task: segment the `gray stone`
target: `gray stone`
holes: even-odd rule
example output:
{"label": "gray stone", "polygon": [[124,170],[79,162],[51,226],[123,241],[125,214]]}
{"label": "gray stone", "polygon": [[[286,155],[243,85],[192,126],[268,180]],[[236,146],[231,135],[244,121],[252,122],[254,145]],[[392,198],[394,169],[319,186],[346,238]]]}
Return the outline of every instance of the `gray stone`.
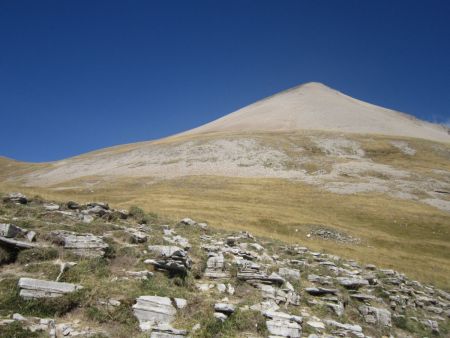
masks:
{"label": "gray stone", "polygon": [[53,241],[60,245],[62,245],[64,248],[77,255],[85,257],[97,257],[105,255],[105,251],[108,247],[108,244],[103,241],[102,237],[87,233],[83,234],[67,231],[59,230],[57,231],[52,231],[51,234]]}
{"label": "gray stone", "polygon": [[155,254],[160,257],[169,257],[178,256],[182,257],[186,256],[186,252],[181,248],[177,246],[154,245],[153,245],[149,245],[151,246],[148,246],[148,250],[152,253]]}
{"label": "gray stone", "polygon": [[369,284],[369,282],[365,279],[353,277],[338,277],[336,278],[338,282],[338,283],[348,289],[358,289],[362,287],[370,285]]}
{"label": "gray stone", "polygon": [[71,293],[76,291],[82,288],[82,286],[70,283],[65,283],[42,280],[35,279],[29,278],[20,278],[18,284],[20,291],[20,296],[25,299],[40,298],[50,298],[59,297],[67,293]]}
{"label": "gray stone", "polygon": [[133,310],[134,314],[138,320],[140,325],[141,330],[151,330],[155,326],[159,324],[170,324],[174,320],[177,310],[176,306],[176,302],[167,297],[151,296],[140,296],[136,301],[136,305],[133,305]]}
{"label": "gray stone", "polygon": [[229,317],[225,314],[220,312],[215,312],[214,315],[215,318],[223,322]]}
{"label": "gray stone", "polygon": [[215,313],[216,312],[218,312],[226,314],[228,316],[234,312],[235,311],[235,307],[231,304],[225,303],[216,303],[214,306]]}
{"label": "gray stone", "polygon": [[204,275],[206,277],[212,279],[218,279],[227,278],[229,274],[224,271],[224,257],[222,253],[218,253],[210,252],[209,257],[206,264],[206,269]]}
{"label": "gray stone", "polygon": [[12,224],[6,224],[0,223],[0,236],[2,236],[8,238],[13,238],[15,237],[22,232],[22,229]]}
{"label": "gray stone", "polygon": [[9,193],[8,195],[4,196],[3,201],[6,202],[11,202],[21,204],[27,204],[28,202],[28,198],[24,195],[18,192],[13,192],[15,193]]}
{"label": "gray stone", "polygon": [[324,321],[326,325],[354,332],[358,333],[362,333],[362,329],[361,326],[357,325],[347,324],[340,323],[336,321],[332,320],[326,320]]}
{"label": "gray stone", "polygon": [[36,240],[36,232],[32,231],[28,231],[25,236],[26,236],[27,240],[30,242],[32,242]]}
{"label": "gray stone", "polygon": [[361,314],[364,318],[367,323],[373,324],[377,324],[383,326],[391,327],[391,314],[388,310],[364,305],[361,305],[358,309]]}
{"label": "gray stone", "polygon": [[300,272],[299,270],[281,267],[282,268],[279,268],[278,274],[283,277],[291,280],[296,281],[300,279]]}
{"label": "gray stone", "polygon": [[145,233],[141,231],[131,228],[126,228],[125,230],[130,236],[131,241],[134,243],[142,243],[147,242],[148,238],[148,235]]}
{"label": "gray stone", "polygon": [[299,338],[301,337],[302,328],[301,325],[295,322],[284,320],[267,320],[266,325],[270,335],[278,337]]}
{"label": "gray stone", "polygon": [[189,218],[185,218],[183,219],[178,223],[182,225],[194,226],[198,223],[193,220]]}
{"label": "gray stone", "polygon": [[61,207],[57,204],[53,203],[46,203],[48,204],[44,204],[44,209],[48,211],[53,211],[61,209],[59,208]]}
{"label": "gray stone", "polygon": [[185,338],[188,332],[185,330],[179,330],[172,327],[171,325],[167,324],[158,324],[160,325],[153,326],[151,327],[151,331],[150,338]]}

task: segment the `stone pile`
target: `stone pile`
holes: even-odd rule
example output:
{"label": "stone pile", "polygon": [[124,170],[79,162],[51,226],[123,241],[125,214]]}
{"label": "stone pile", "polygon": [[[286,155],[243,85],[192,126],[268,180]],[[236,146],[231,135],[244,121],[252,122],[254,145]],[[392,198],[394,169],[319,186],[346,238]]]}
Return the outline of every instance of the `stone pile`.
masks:
{"label": "stone pile", "polygon": [[151,245],[147,247],[149,251],[156,259],[146,259],[144,263],[153,265],[156,269],[168,271],[170,275],[175,275],[186,276],[192,264],[191,260],[185,250],[179,247],[175,246]]}

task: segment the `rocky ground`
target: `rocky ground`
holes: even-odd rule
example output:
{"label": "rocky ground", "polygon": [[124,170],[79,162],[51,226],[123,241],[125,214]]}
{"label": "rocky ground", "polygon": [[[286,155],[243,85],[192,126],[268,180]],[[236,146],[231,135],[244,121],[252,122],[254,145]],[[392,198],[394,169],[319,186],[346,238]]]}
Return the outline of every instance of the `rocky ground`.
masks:
{"label": "rocky ground", "polygon": [[[15,193],[6,195],[0,203],[0,337],[7,337],[252,337],[402,337],[449,336],[450,293],[407,278],[404,274],[372,265],[364,265],[321,252],[313,252],[301,244],[290,245],[266,238],[256,238],[247,232],[231,233],[213,230],[207,224],[187,218],[177,221],[167,220],[133,206],[130,210],[114,210],[105,203],[52,202]],[[312,229],[311,235],[351,244],[355,239],[325,228]]]}

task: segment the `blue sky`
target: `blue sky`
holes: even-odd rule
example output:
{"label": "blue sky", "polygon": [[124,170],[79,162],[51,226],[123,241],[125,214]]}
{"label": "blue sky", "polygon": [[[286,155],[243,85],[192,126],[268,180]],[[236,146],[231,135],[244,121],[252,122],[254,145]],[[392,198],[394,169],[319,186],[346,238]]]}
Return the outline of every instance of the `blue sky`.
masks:
{"label": "blue sky", "polygon": [[336,0],[294,1],[233,0],[221,1],[66,1],[62,0],[44,1],[0,0],[0,155],[26,161],[47,161],[60,159],[107,146],[159,138],[201,125],[264,97],[304,82],[319,81],[357,98],[415,115],[420,118],[442,123],[450,121],[450,1],[340,1]]}

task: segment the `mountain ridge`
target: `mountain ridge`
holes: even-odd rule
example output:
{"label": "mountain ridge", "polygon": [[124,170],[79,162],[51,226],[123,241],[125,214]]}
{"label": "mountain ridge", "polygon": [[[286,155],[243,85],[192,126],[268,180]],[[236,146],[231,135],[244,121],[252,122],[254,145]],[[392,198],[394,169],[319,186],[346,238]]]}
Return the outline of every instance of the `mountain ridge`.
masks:
{"label": "mountain ridge", "polygon": [[305,130],[316,130],[335,131],[365,134],[374,134],[422,138],[440,142],[450,142],[450,136],[445,127],[421,120],[409,114],[382,107],[356,99],[343,93],[318,82],[309,82],[288,89],[262,99],[215,120],[193,129],[177,134],[182,135],[227,131],[282,131]]}

